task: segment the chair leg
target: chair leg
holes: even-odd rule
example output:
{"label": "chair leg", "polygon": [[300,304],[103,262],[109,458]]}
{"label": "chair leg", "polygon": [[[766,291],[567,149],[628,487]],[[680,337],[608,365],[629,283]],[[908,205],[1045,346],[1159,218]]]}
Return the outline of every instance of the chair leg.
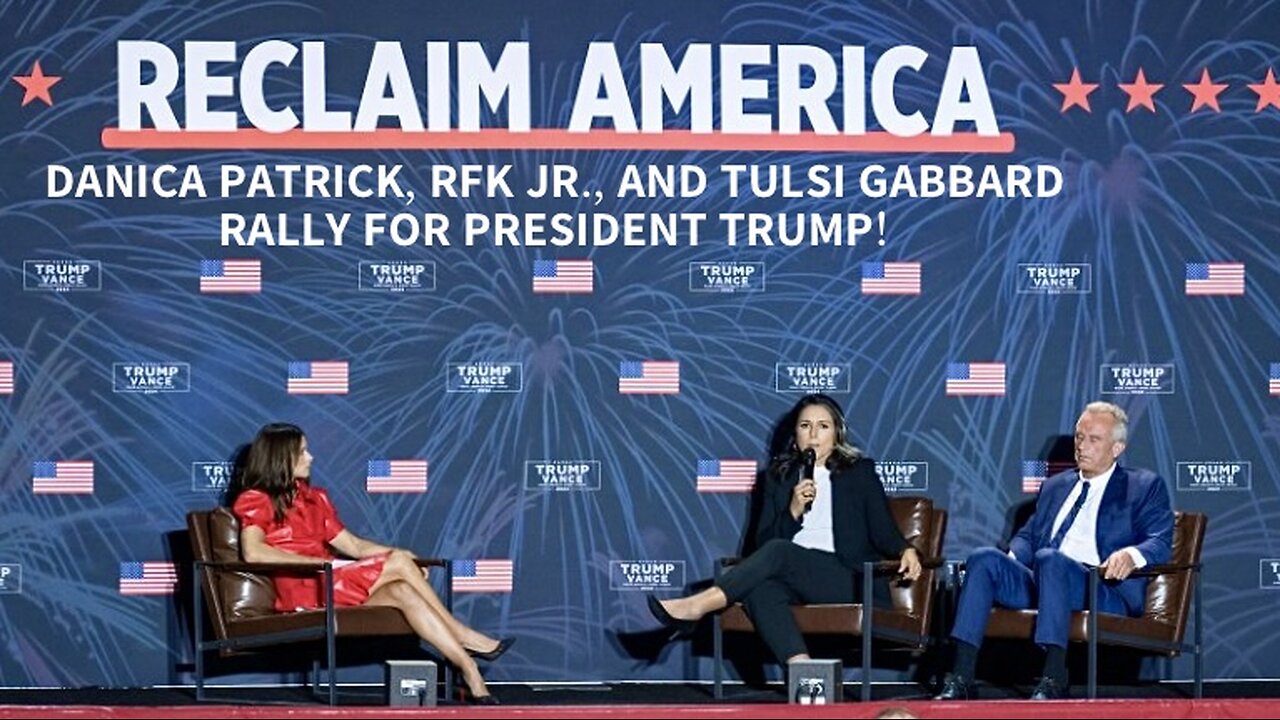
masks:
{"label": "chair leg", "polygon": [[869,631],[870,622],[868,618],[870,615],[864,603],[864,608],[862,628],[862,673],[860,691],[861,702],[869,702],[871,698],[871,662],[870,658],[871,652],[871,641]]}
{"label": "chair leg", "polygon": [[1194,571],[1194,592],[1193,601],[1195,618],[1194,675],[1194,696],[1197,700],[1203,697],[1203,622],[1202,593],[1202,577],[1201,572],[1198,567]]}
{"label": "chair leg", "polygon": [[713,679],[713,696],[715,700],[722,700],[724,696],[723,683],[723,633],[720,615],[716,613],[713,619],[713,650],[714,658]]}
{"label": "chair leg", "polygon": [[197,646],[195,660],[195,697],[197,702],[203,702],[205,699],[203,650],[199,646],[199,641],[197,641]]}
{"label": "chair leg", "polygon": [[326,645],[329,705],[336,706],[336,614],[334,592],[333,567],[331,563],[325,562],[324,568],[326,627]]}
{"label": "chair leg", "polygon": [[327,653],[328,693],[328,704],[336,707],[336,639],[331,631],[327,638]]}
{"label": "chair leg", "polygon": [[321,690],[321,667],[319,657],[315,656],[312,660],[310,686],[312,697],[318,699],[322,697]]}
{"label": "chair leg", "polygon": [[[724,696],[723,679],[723,631],[721,619],[721,613],[713,613],[713,696],[715,700],[723,700]],[[720,562],[713,562],[713,576],[714,582],[718,583],[722,572],[722,566]]]}
{"label": "chair leg", "polygon": [[204,618],[203,609],[202,565],[199,561],[194,564],[192,590],[193,600],[194,651],[195,679],[195,695],[197,703],[205,700],[204,679],[204,650],[203,627]]}
{"label": "chair leg", "polygon": [[[446,560],[444,566],[443,599],[446,610],[453,615],[453,564],[451,560]],[[449,701],[454,685],[454,667],[441,656],[443,671],[442,676],[443,684],[439,692],[439,699]]]}
{"label": "chair leg", "polygon": [[1090,570],[1088,577],[1088,608],[1089,612],[1087,633],[1088,663],[1088,681],[1087,690],[1089,699],[1097,699],[1097,670],[1098,616],[1098,575],[1096,570]]}
{"label": "chair leg", "polygon": [[869,562],[864,564],[863,585],[861,635],[862,669],[860,692],[861,702],[869,702],[871,698],[871,685],[872,617],[874,610],[874,564]]}

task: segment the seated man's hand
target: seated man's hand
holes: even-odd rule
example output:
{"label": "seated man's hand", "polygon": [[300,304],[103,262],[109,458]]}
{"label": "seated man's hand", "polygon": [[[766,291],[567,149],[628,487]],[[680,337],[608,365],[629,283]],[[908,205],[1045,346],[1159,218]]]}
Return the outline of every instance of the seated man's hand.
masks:
{"label": "seated man's hand", "polygon": [[1136,567],[1135,563],[1131,555],[1126,550],[1122,549],[1114,552],[1099,566],[1103,573],[1103,578],[1107,580],[1126,580]]}
{"label": "seated man's hand", "polygon": [[901,554],[900,565],[897,572],[906,580],[913,581],[919,578],[922,572],[922,566],[919,559],[918,553],[914,547],[909,547]]}

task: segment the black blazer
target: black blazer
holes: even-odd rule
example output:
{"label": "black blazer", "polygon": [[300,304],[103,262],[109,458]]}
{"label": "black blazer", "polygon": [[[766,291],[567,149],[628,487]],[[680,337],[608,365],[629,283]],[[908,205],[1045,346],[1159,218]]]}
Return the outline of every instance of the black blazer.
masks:
{"label": "black blazer", "polygon": [[[897,557],[909,546],[894,521],[883,486],[876,472],[873,460],[863,457],[847,468],[833,472],[831,476],[834,550],[839,560],[850,569],[861,569],[862,563]],[[798,466],[786,477],[782,477],[775,471],[766,472],[765,487],[756,535],[757,547],[772,539],[791,540],[802,527],[802,523],[793,518],[789,509],[792,492],[799,481],[802,470]]]}

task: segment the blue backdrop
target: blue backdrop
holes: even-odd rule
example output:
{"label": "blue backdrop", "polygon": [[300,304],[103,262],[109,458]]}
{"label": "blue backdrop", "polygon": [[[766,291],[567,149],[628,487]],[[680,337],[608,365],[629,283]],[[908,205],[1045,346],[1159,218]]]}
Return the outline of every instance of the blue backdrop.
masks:
{"label": "blue backdrop", "polygon": [[[1280,3],[843,2],[722,4],[654,1],[621,10],[601,3],[444,3],[146,2],[125,13],[90,1],[1,4],[4,82],[0,95],[0,565],[0,684],[132,686],[186,679],[173,668],[192,657],[168,593],[169,534],[184,528],[184,513],[219,502],[222,462],[265,421],[298,421],[310,435],[315,481],[329,490],[354,532],[432,555],[512,562],[511,590],[459,593],[457,612],[480,628],[521,641],[488,675],[498,680],[709,679],[710,660],[679,644],[648,663],[617,638],[651,628],[643,589],[671,594],[710,574],[712,557],[736,552],[749,498],[738,486],[715,488],[715,460],[766,460],[773,426],[805,388],[827,389],[847,407],[854,441],[881,462],[892,492],[924,492],[952,513],[945,549],[952,558],[998,539],[1088,400],[1119,402],[1133,417],[1127,462],[1159,471],[1180,509],[1206,512],[1207,675],[1216,678],[1280,676],[1275,601],[1280,584],[1277,475],[1280,268],[1274,250],[1280,215],[1280,99],[1267,80],[1280,62]],[[1017,138],[1011,154],[737,150],[731,137],[715,150],[288,150],[104,148],[102,130],[118,125],[116,41],[144,39],[180,50],[187,40],[326,42],[330,109],[355,109],[374,41],[400,41],[424,108],[424,42],[479,40],[494,59],[507,41],[529,42],[532,127],[567,128],[588,43],[614,42],[638,111],[639,45],[661,42],[674,59],[690,42],[813,45],[839,59],[841,46],[866,46],[868,63],[895,44],[924,48],[930,62],[898,78],[898,105],[931,117],[951,46],[977,46],[1000,130]],[[286,213],[291,233],[301,234],[304,214],[442,212],[458,227],[467,213],[884,213],[884,227],[855,246],[729,247],[724,224],[708,222],[697,246],[540,248],[347,242],[343,247],[221,247],[221,214]],[[398,181],[419,200],[392,198],[50,197],[47,166],[195,165],[215,191],[221,167],[234,164],[403,165]],[[864,198],[856,179],[868,165],[1051,165],[1063,174],[1062,191],[1048,198]],[[604,198],[430,197],[433,166],[511,164],[510,184],[527,188],[543,164],[565,163]],[[731,197],[721,165],[842,166],[847,197]],[[626,165],[694,165],[708,171],[708,190],[697,197],[613,198]],[[533,292],[537,260],[591,259],[591,293]],[[290,394],[290,363],[346,362],[346,394]],[[620,393],[638,361],[678,362],[678,393]],[[201,260],[258,260],[261,292],[217,294],[216,269]],[[426,460],[425,493],[409,463],[409,492],[376,492],[380,460]],[[872,294],[883,262],[920,264],[918,295],[907,264],[906,295]],[[958,397],[967,363],[995,363],[1000,394]],[[267,84],[272,106],[298,102],[302,82],[294,67]],[[380,264],[422,265],[419,284],[380,289]],[[700,262],[753,277],[734,292],[711,292]],[[1158,89],[1149,106],[1130,103],[1139,68]],[[1075,70],[1098,88],[1064,110]],[[502,384],[479,393],[463,379],[497,374]],[[688,128],[688,105],[666,123]],[[322,367],[293,366],[295,380]],[[501,128],[506,110],[483,121]]]}

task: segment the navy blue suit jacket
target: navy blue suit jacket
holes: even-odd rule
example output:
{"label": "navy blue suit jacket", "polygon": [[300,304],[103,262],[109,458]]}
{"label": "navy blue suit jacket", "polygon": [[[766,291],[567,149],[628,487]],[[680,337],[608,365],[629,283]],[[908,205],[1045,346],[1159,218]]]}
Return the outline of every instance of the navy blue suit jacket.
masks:
{"label": "navy blue suit jacket", "polygon": [[[1170,559],[1174,516],[1165,482],[1156,474],[1148,470],[1117,466],[1108,484],[1099,508],[1096,526],[1096,541],[1100,559],[1104,561],[1115,551],[1129,546],[1136,547],[1150,566],[1165,563]],[[1036,551],[1049,546],[1054,521],[1079,477],[1078,470],[1073,469],[1048,478],[1041,488],[1033,515],[1010,542],[1010,550],[1022,564],[1032,568]],[[1140,609],[1145,601],[1146,578],[1132,578],[1121,583],[1119,589],[1130,609]]]}

